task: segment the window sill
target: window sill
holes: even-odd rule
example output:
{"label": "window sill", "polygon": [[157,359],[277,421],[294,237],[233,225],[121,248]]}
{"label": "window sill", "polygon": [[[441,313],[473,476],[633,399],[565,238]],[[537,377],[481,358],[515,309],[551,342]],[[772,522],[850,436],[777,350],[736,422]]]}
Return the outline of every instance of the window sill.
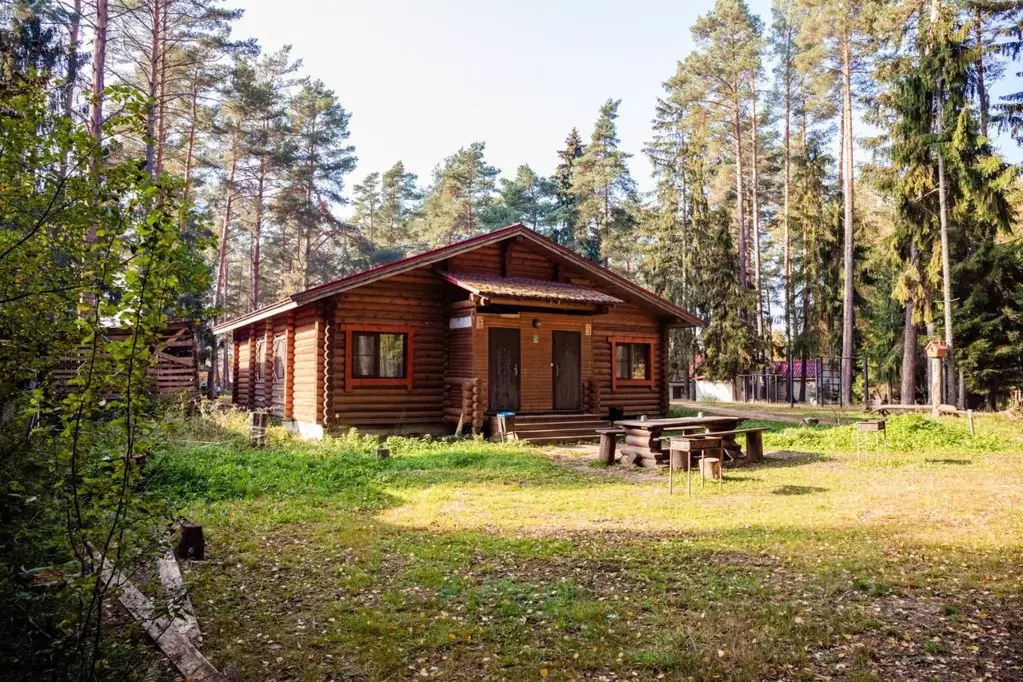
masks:
{"label": "window sill", "polygon": [[350,388],[371,387],[404,387],[411,392],[412,389],[412,380],[409,378],[358,378],[352,377],[349,382]]}
{"label": "window sill", "polygon": [[653,387],[655,383],[653,379],[615,379],[615,387]]}

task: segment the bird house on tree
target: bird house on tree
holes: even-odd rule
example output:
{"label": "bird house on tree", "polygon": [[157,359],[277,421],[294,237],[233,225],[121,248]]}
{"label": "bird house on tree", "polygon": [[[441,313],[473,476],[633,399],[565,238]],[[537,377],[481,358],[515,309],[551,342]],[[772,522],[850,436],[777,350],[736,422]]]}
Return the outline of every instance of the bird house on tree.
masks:
{"label": "bird house on tree", "polygon": [[942,359],[948,356],[948,345],[938,339],[932,339],[925,345],[925,351],[928,358],[935,359]]}

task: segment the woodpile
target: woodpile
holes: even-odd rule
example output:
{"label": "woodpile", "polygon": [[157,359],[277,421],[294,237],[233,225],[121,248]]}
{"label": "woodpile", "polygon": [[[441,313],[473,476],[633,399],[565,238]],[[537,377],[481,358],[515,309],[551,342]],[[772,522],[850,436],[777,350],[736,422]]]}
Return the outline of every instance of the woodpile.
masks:
{"label": "woodpile", "polygon": [[[168,326],[154,350],[154,363],[147,371],[151,394],[169,396],[184,392],[197,391],[198,375],[196,356],[196,342],[192,325],[187,323],[176,323]],[[91,347],[83,346],[61,361],[59,366],[52,374],[59,393],[66,393],[73,390],[70,381],[91,355]],[[123,341],[130,336],[129,330],[117,328],[104,329],[100,351],[104,353],[103,344]]]}

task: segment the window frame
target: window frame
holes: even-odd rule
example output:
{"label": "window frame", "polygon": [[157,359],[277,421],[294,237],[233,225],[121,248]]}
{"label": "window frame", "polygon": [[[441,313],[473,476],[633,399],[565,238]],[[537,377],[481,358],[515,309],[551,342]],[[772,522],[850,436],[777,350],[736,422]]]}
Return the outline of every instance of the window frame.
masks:
{"label": "window frame", "polygon": [[[409,326],[391,325],[353,325],[345,327],[345,391],[349,392],[352,388],[365,387],[399,387],[403,386],[410,392],[414,386],[414,328]],[[404,334],[406,339],[405,345],[404,372],[404,377],[397,378],[385,377],[375,377],[371,378],[354,376],[354,357],[353,336],[360,333],[371,334]]]}
{"label": "window frame", "polygon": [[[656,384],[655,361],[658,341],[657,337],[630,336],[609,337],[611,348],[611,373],[612,391],[616,391],[619,387],[636,386],[652,387]],[[648,345],[647,377],[643,379],[624,379],[618,378],[618,369],[617,346],[622,345],[634,345]]]}

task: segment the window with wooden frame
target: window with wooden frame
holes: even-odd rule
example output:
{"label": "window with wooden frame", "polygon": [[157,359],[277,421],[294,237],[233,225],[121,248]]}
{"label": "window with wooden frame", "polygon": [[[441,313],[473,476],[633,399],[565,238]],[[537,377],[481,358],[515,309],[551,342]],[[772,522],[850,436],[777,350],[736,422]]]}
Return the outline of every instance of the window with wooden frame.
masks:
{"label": "window with wooden frame", "polygon": [[413,386],[413,369],[414,331],[412,327],[375,325],[377,326],[351,326],[346,328],[345,347],[346,389],[363,386],[403,386],[410,390]]}
{"label": "window with wooden frame", "polygon": [[656,339],[652,337],[614,337],[610,339],[612,354],[612,390],[616,390],[620,386],[654,386],[654,371],[653,366],[656,344]]}

